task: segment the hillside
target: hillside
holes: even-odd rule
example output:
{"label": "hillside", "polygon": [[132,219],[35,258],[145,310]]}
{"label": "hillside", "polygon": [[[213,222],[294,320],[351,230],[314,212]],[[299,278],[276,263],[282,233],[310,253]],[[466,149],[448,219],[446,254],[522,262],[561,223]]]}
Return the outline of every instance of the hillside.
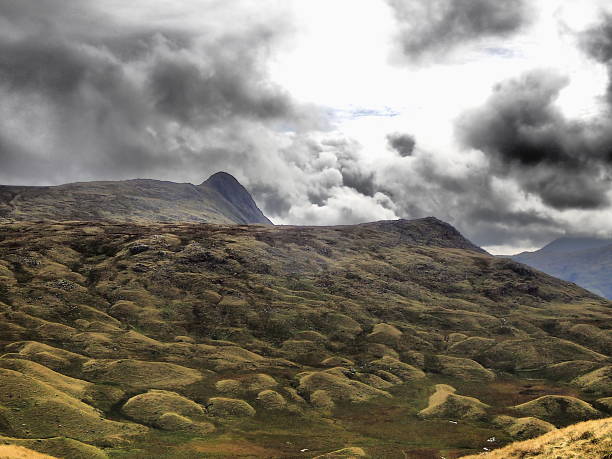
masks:
{"label": "hillside", "polygon": [[572,458],[579,459],[599,459],[610,457],[612,450],[612,417],[607,419],[583,422],[557,431],[551,432],[531,440],[515,443],[499,450],[488,453],[466,457],[466,459],[508,459],[529,457],[535,459],[554,459],[563,458],[568,459]]}
{"label": "hillside", "polygon": [[25,221],[56,220],[109,220],[123,222],[202,222],[226,224],[231,223],[271,223],[262,213],[247,190],[232,176],[222,171],[213,175],[200,185],[140,179],[114,182],[86,182],[44,187],[0,186],[0,221],[14,220]]}
{"label": "hillside", "polygon": [[526,264],[551,275],[577,284],[605,298],[612,299],[612,255],[612,240],[608,239],[584,238],[559,238],[536,252],[525,252],[512,256],[514,260]]}
{"label": "hillside", "polygon": [[577,422],[611,415],[611,303],[580,288],[507,259],[494,258],[465,239],[451,226],[433,218],[333,227],[303,227],[197,224],[193,223],[17,222],[0,224],[0,443],[14,444],[56,457],[77,458],[318,457],[339,450],[335,457],[418,458],[454,458],[499,447]]}

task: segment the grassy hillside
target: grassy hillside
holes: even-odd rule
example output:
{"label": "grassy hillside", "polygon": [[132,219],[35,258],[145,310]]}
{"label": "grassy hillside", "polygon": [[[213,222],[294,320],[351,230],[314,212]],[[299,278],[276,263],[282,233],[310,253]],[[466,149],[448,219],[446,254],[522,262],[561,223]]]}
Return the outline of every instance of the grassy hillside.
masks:
{"label": "grassy hillside", "polygon": [[612,256],[612,240],[577,238],[562,238],[535,252],[525,252],[511,257],[515,260],[533,267],[556,277],[573,282],[605,298],[612,299]]}
{"label": "grassy hillside", "polygon": [[592,459],[602,459],[612,457],[612,417],[607,419],[583,422],[566,428],[549,433],[531,440],[515,443],[499,450],[484,454],[475,455],[468,458],[489,459],[508,459],[529,457],[535,459],[555,459],[559,458]]}
{"label": "grassy hillside", "polygon": [[47,187],[0,186],[0,221],[15,220],[33,221],[44,220],[98,220],[128,222],[170,222],[174,221],[222,223],[271,223],[261,212],[246,189],[229,174],[219,172],[198,186],[186,183],[177,183],[143,179],[112,182],[86,182]]}
{"label": "grassy hillside", "polygon": [[314,457],[352,446],[345,455],[384,458],[454,458],[495,448],[583,420],[610,415],[611,303],[575,286],[510,260],[494,258],[466,240],[449,225],[432,218],[338,227],[289,227],[160,223],[151,224],[87,222],[5,223],[0,229],[0,440],[58,457],[165,458],[225,457]]}

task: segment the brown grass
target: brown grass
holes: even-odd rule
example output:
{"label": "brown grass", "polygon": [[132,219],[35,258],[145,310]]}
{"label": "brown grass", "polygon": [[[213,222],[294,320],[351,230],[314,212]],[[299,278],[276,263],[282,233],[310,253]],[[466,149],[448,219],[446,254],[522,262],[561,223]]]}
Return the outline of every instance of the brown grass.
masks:
{"label": "brown grass", "polygon": [[0,445],[0,459],[55,459],[54,457],[36,452],[31,450],[24,447],[12,445]]}
{"label": "brown grass", "polygon": [[468,456],[464,459],[512,459],[516,458],[545,459],[602,459],[612,457],[612,417],[601,420],[588,421],[573,425],[560,430],[553,431],[534,439],[511,444],[501,449],[484,454]]}

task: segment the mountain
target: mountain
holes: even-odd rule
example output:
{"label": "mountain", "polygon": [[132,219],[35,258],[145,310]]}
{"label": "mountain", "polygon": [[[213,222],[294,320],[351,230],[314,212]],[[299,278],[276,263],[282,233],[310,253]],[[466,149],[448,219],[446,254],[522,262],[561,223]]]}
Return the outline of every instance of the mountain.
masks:
{"label": "mountain", "polygon": [[556,240],[539,250],[532,252],[523,252],[510,258],[533,267],[556,277],[573,282],[605,298],[612,299],[612,243],[612,239],[590,238],[565,237]]}
{"label": "mountain", "polygon": [[[95,221],[6,222],[0,226],[0,443],[10,443],[61,458],[335,457],[452,458],[496,448],[580,421],[611,415],[611,303],[581,288],[511,260],[493,257],[468,241],[450,225],[433,218],[330,227]],[[221,177],[222,187],[235,185]]]}
{"label": "mountain", "polygon": [[223,172],[218,172],[200,185],[143,179],[122,181],[88,182],[74,183],[57,186],[36,187],[14,186],[0,186],[0,221],[15,220],[109,220],[123,222],[171,222],[175,221],[194,222],[250,224],[254,223],[271,224],[258,207],[247,190],[232,176]]}

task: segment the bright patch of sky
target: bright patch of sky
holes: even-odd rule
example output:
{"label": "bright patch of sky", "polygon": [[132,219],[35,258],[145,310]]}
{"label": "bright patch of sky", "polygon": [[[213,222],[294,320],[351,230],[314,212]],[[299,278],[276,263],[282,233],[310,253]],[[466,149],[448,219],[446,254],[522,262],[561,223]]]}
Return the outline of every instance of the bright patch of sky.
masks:
{"label": "bright patch of sky", "polygon": [[496,83],[519,75],[534,68],[554,68],[570,77],[570,84],[562,91],[558,104],[568,117],[592,117],[601,111],[600,97],[604,92],[607,81],[606,68],[587,58],[577,45],[575,32],[582,30],[596,20],[603,3],[566,0],[541,0],[535,3],[533,23],[514,38],[482,42],[435,64],[397,64],[391,58],[396,30],[394,17],[390,8],[385,2],[374,0],[292,0],[291,7],[301,26],[293,46],[277,56],[271,66],[272,78],[282,85],[298,100],[328,107],[336,114],[335,122],[338,130],[358,140],[369,156],[385,155],[385,137],[389,131],[406,131],[416,136],[419,147],[449,155],[456,154],[458,150],[453,138],[453,122],[465,109],[479,105],[485,100]]}

